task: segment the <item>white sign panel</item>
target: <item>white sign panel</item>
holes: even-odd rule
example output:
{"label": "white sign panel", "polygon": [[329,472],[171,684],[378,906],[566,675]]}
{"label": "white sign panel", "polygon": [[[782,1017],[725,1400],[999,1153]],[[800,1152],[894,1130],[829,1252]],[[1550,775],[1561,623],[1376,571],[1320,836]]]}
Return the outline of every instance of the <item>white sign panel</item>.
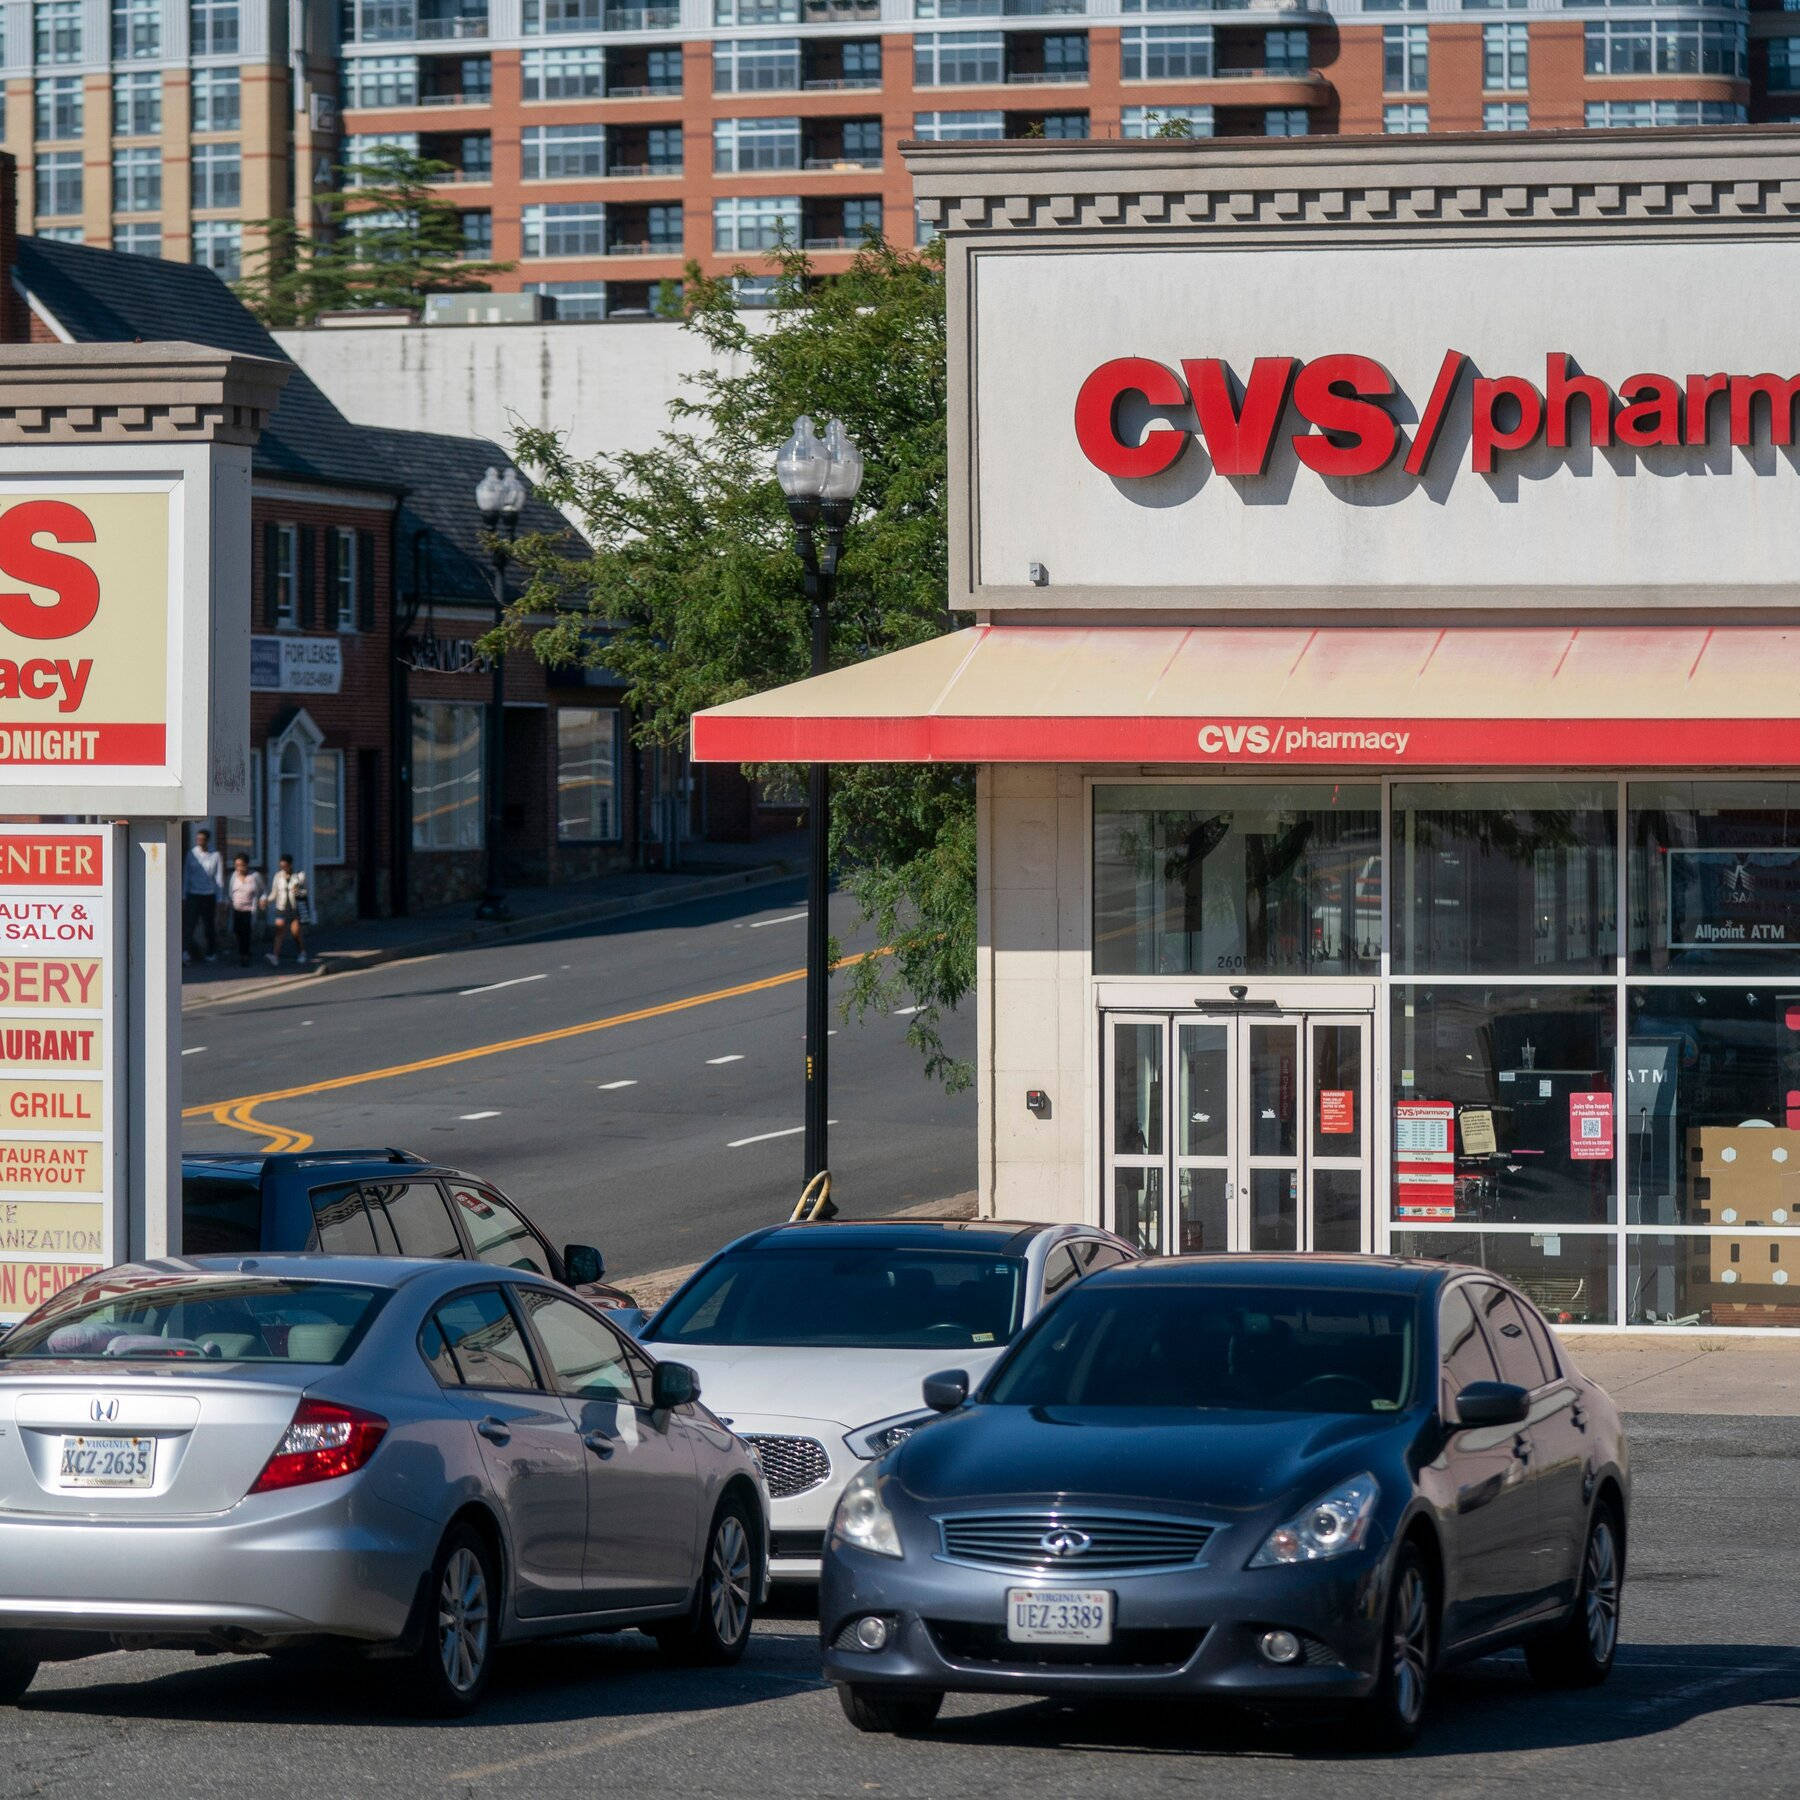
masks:
{"label": "white sign panel", "polygon": [[334,636],[257,636],[251,637],[251,690],[319,694],[331,694],[340,692],[343,666],[340,641]]}
{"label": "white sign panel", "polygon": [[1745,305],[1744,295],[1800,288],[1800,244],[1650,243],[1200,250],[974,251],[973,488],[977,605],[1228,605],[1351,609],[1417,601],[1457,604],[1773,604],[1793,593],[1793,522],[1800,504],[1800,346],[1782,309]]}

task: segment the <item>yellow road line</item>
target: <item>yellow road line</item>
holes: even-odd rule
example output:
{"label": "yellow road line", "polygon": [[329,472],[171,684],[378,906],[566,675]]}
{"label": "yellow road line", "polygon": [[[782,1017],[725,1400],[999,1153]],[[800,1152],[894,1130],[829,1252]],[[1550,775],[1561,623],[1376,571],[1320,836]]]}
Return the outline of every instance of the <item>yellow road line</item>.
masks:
{"label": "yellow road line", "polygon": [[[214,1103],[206,1103],[184,1108],[183,1118],[208,1117],[223,1125],[295,1142],[271,1144],[268,1148],[304,1149],[314,1141],[307,1135],[256,1120],[252,1111],[262,1105],[329,1092],[451,1066],[473,1060],[570,1039],[788,985],[804,979],[805,969],[797,970],[604,1018],[413,1061]],[[841,968],[861,962],[867,957],[892,954],[888,947],[842,958],[833,967]]]}

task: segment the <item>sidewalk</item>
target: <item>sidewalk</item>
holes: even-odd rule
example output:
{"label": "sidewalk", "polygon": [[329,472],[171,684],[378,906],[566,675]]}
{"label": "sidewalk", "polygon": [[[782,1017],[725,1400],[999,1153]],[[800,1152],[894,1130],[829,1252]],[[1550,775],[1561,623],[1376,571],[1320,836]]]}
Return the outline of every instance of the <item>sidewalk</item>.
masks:
{"label": "sidewalk", "polygon": [[523,887],[507,890],[510,921],[477,921],[473,899],[405,917],[361,920],[307,931],[308,964],[297,965],[289,948],[278,971],[267,965],[267,937],[259,935],[257,952],[248,968],[240,969],[222,941],[219,961],[183,965],[183,1012],[249,999],[321,976],[680,905],[778,883],[805,872],[806,847],[804,833],[768,837],[747,845],[711,844],[697,846],[693,859],[674,873],[635,871],[554,887]]}
{"label": "sidewalk", "polygon": [[1577,1368],[1609,1392],[1624,1413],[1663,1413],[1779,1417],[1800,1417],[1800,1340],[1695,1331],[1692,1335],[1672,1333],[1571,1333],[1560,1336]]}

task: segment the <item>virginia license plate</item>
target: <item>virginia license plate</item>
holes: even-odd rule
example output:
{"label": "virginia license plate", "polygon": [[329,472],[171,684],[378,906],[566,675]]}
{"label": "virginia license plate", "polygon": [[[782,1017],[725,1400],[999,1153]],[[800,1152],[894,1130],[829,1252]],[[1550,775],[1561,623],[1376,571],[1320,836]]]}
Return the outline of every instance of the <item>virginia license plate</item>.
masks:
{"label": "virginia license plate", "polygon": [[126,1488],[147,1488],[152,1484],[154,1468],[154,1439],[150,1437],[77,1437],[63,1437],[58,1480],[61,1486],[71,1488],[115,1487]]}
{"label": "virginia license plate", "polygon": [[1008,1640],[1017,1643],[1110,1644],[1113,1633],[1113,1594],[1105,1590],[1013,1588],[1007,1591]]}

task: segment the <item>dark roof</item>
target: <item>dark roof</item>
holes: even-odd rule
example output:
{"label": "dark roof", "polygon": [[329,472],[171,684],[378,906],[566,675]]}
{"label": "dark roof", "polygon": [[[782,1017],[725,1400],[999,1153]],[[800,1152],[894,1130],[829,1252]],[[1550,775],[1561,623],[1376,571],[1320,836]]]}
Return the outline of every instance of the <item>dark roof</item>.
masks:
{"label": "dark roof", "polygon": [[1294,1253],[1290,1255],[1215,1255],[1151,1258],[1098,1271],[1087,1279],[1097,1282],[1192,1286],[1263,1286],[1363,1292],[1414,1292],[1432,1287],[1457,1270],[1456,1265],[1424,1260],[1345,1254]]}
{"label": "dark roof", "polygon": [[[485,529],[474,501],[475,487],[488,467],[503,468],[513,460],[504,447],[485,439],[372,426],[359,429],[371,452],[409,491],[396,521],[400,592],[439,602],[467,599],[486,601],[491,597],[491,564],[485,544]],[[521,534],[565,535],[577,555],[586,547],[562,513],[532,494],[518,523]],[[415,573],[415,540],[419,559]]]}
{"label": "dark roof", "polygon": [[291,372],[277,405],[255,448],[253,462],[258,474],[394,493],[403,485],[364,430],[352,426],[214,272],[204,267],[26,236],[17,240],[16,267],[18,282],[76,342],[186,341],[284,362]]}

